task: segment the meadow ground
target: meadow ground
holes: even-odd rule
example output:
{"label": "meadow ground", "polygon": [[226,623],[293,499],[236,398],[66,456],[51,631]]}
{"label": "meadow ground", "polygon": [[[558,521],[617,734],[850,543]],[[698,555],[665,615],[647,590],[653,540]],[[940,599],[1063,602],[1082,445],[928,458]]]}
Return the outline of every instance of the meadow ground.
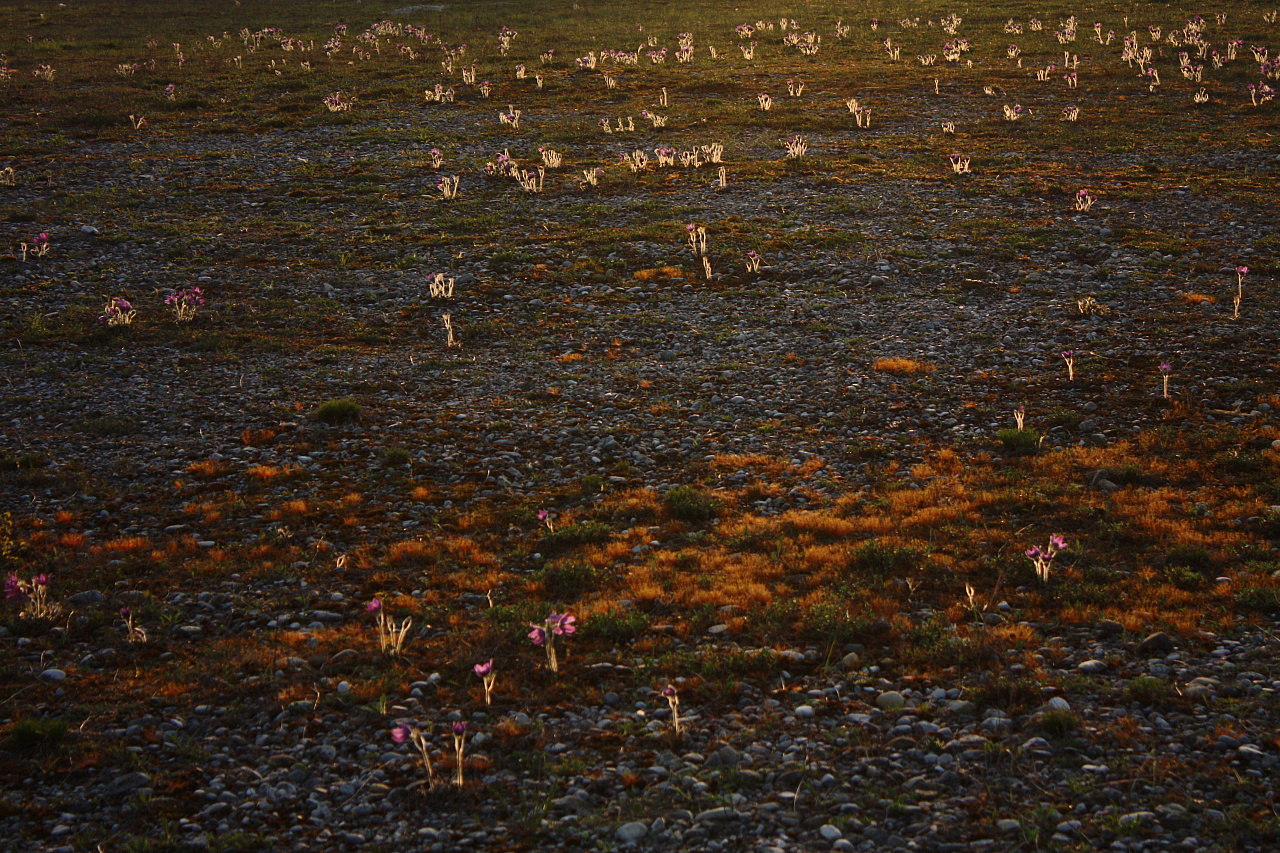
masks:
{"label": "meadow ground", "polygon": [[[1265,5],[992,4],[981,9],[900,3],[808,4],[795,10],[722,4],[239,4],[9,4],[0,10],[0,401],[0,568],[10,579],[0,614],[0,850],[470,849],[1267,850],[1277,843],[1280,527],[1275,185],[1279,24]],[[576,630],[555,637],[558,669],[528,634],[567,612]],[[474,665],[493,659],[492,705]]]}

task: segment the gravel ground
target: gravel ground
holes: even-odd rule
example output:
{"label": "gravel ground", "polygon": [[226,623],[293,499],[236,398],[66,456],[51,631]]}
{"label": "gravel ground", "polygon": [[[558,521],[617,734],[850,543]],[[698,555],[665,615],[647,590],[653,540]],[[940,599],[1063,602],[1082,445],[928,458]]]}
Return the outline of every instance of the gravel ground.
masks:
{"label": "gravel ground", "polygon": [[[702,637],[653,626],[669,653],[772,657],[718,683],[680,679],[682,736],[654,684],[654,660],[627,649],[564,660],[576,687],[542,684],[543,701],[505,674],[493,707],[455,701],[464,678],[417,659],[421,679],[388,687],[384,704],[355,696],[377,662],[365,645],[300,658],[281,637],[366,632],[365,583],[333,570],[334,556],[431,532],[471,507],[509,504],[595,476],[613,487],[666,490],[704,475],[719,454],[771,454],[795,464],[752,510],[763,517],[805,509],[876,484],[892,461],[901,477],[940,446],[990,455],[1019,403],[1051,447],[1110,445],[1151,429],[1275,428],[1274,214],[1155,177],[1140,198],[1115,191],[1087,215],[1070,212],[1069,199],[1020,195],[1018,177],[887,179],[862,171],[837,184],[799,171],[766,181],[735,182],[734,163],[771,154],[763,143],[729,144],[729,187],[715,191],[712,172],[683,170],[663,201],[709,227],[714,277],[705,281],[680,232],[596,250],[557,236],[586,214],[600,230],[644,223],[648,176],[633,187],[616,178],[598,196],[557,175],[539,197],[467,172],[462,189],[493,198],[495,243],[510,239],[518,255],[496,262],[491,246],[378,243],[377,222],[400,217],[434,228],[434,180],[394,136],[412,125],[378,119],[358,147],[339,145],[348,127],[82,144],[62,167],[5,189],[8,208],[54,210],[66,193],[143,191],[129,204],[57,217],[50,257],[0,268],[0,313],[23,323],[5,330],[2,451],[44,461],[37,475],[6,479],[0,502],[24,530],[83,536],[86,548],[137,536],[194,560],[217,550],[246,555],[262,541],[300,544],[304,556],[269,579],[226,576],[167,592],[147,644],[4,628],[4,683],[24,715],[84,720],[66,739],[96,757],[84,764],[10,750],[1,763],[0,850],[181,849],[453,849],[960,850],[1280,850],[1274,789],[1280,721],[1275,618],[1221,633],[1128,633],[1119,623],[1027,623],[1014,590],[988,620],[1029,629],[1028,662],[909,678],[892,641],[825,650],[781,638],[767,649],[740,648],[719,623]],[[389,737],[401,720],[428,728],[441,774],[451,773],[450,722],[467,721],[467,786],[430,786],[414,751]],[[144,694],[125,710],[97,702],[100,685],[145,670],[191,674],[208,698]],[[233,686],[198,671],[203,648],[232,636],[262,646],[265,665]],[[146,597],[125,577],[111,590],[57,590],[71,619],[101,619]],[[89,324],[107,296],[127,292],[141,309],[134,333],[66,333],[64,322]],[[194,329],[161,335],[160,295],[195,284],[210,298]],[[337,501],[354,489],[366,497],[356,525],[274,513],[280,500]],[[328,428],[307,416],[318,402],[348,396],[365,406],[360,424]],[[351,265],[315,262],[323,247],[278,229],[338,229]],[[388,163],[378,196],[347,194],[342,171],[366,162]],[[759,273],[738,272],[753,243],[733,226],[745,222],[776,242]],[[1040,666],[1012,716],[979,686],[1027,677]],[[1204,153],[1205,171],[1276,167],[1250,151]],[[1048,239],[1011,247],[993,216],[1039,229]],[[906,377],[873,368],[877,357],[916,358],[933,370]],[[634,561],[671,545],[657,529],[634,528]],[[455,296],[433,303],[424,284],[435,271],[455,278]],[[623,145],[606,139],[577,152],[587,162],[613,162]],[[1252,267],[1239,320],[1229,307],[1238,264]],[[247,497],[203,516],[190,506],[234,489]],[[407,470],[432,496],[410,501],[391,480]],[[1186,241],[1176,254],[1138,247],[1152,232]],[[1172,402],[1161,397],[1160,361],[1173,362]],[[540,555],[512,553],[510,571],[533,572]],[[236,330],[259,332],[277,345],[235,345]],[[1138,168],[1147,158],[1111,154],[1106,169]],[[713,484],[730,489],[748,481],[745,463]],[[11,217],[0,231],[14,245],[30,228]],[[463,346],[449,349],[439,314],[448,313]],[[104,549],[94,559],[132,571],[128,556]],[[856,450],[868,440],[884,446],[879,468]],[[409,451],[403,470],[383,464],[389,447]],[[307,345],[285,346],[294,311]],[[849,140],[815,134],[815,156]],[[1076,352],[1076,380],[1066,382],[1062,351]],[[196,222],[206,240],[194,245],[179,224]],[[252,488],[261,465],[286,473]],[[1106,313],[1083,313],[1078,302],[1091,295]],[[459,610],[477,610],[484,596],[460,596]],[[460,162],[494,155],[478,143]],[[64,333],[33,337],[42,320]]]}

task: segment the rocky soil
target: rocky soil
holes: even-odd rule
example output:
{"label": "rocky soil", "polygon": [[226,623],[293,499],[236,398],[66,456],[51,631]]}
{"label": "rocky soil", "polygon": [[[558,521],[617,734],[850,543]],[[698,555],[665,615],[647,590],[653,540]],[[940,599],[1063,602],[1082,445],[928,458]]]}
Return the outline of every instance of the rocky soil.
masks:
{"label": "rocky soil", "polygon": [[[1090,213],[1071,211],[1070,196],[1027,193],[1028,176],[1063,159],[1046,151],[991,155],[980,177],[886,177],[870,167],[834,177],[820,167],[737,181],[734,164],[779,156],[767,142],[727,140],[728,188],[715,190],[712,171],[668,169],[634,179],[614,172],[597,193],[558,173],[540,196],[467,170],[462,191],[486,202],[454,213],[437,199],[420,132],[459,133],[481,122],[479,107],[421,119],[361,118],[358,125],[82,141],[55,158],[16,164],[27,179],[3,191],[6,245],[50,233],[50,255],[0,265],[3,490],[19,558],[52,553],[56,620],[9,619],[0,631],[6,748],[0,756],[0,851],[474,849],[1267,851],[1280,847],[1274,785],[1280,749],[1279,615],[1172,635],[1106,621],[1040,622],[1023,613],[1015,584],[986,620],[1028,629],[1026,654],[913,675],[891,633],[832,649],[781,637],[741,644],[719,619],[703,633],[653,623],[643,644],[566,650],[559,681],[527,662],[500,671],[495,705],[486,709],[461,658],[485,653],[443,619],[416,629],[396,675],[374,650],[365,603],[380,588],[413,598],[434,584],[423,572],[369,578],[391,543],[464,534],[464,518],[591,484],[558,512],[589,511],[607,491],[699,485],[725,496],[753,481],[752,456],[785,460],[774,489],[742,509],[769,518],[895,483],[927,486],[911,469],[943,447],[990,465],[1005,451],[995,437],[1022,404],[1047,448],[1107,447],[1145,435],[1240,428],[1250,452],[1276,453],[1275,213],[1172,177],[1185,167],[1143,153],[1099,155],[1096,166],[1113,177]],[[633,565],[689,540],[631,517],[616,531]],[[718,674],[679,678],[681,735],[661,694],[658,657],[721,662]],[[1278,167],[1273,152],[1215,150],[1194,156],[1207,175]],[[535,533],[512,531],[500,570],[526,579],[544,564]],[[441,784],[432,786],[414,749],[390,737],[402,721],[428,729]],[[160,298],[194,285],[209,299],[190,326],[174,327]],[[105,299],[124,293],[140,308],[133,329],[105,330],[94,323]],[[329,426],[313,418],[319,403],[348,396],[362,404],[360,422]],[[684,221],[708,225],[714,274],[708,281],[685,242]],[[129,642],[115,615],[122,606],[149,613],[147,642]],[[18,719],[73,721],[63,737],[11,735]],[[454,788],[451,723],[465,721],[466,786]],[[623,144],[599,139],[575,153],[583,162],[613,163]],[[221,664],[235,643],[261,651],[229,681]],[[449,154],[474,166],[506,146],[487,139]],[[349,171],[381,164],[375,191],[353,190]],[[813,157],[843,152],[849,137],[814,134]],[[455,279],[452,298],[431,300],[426,284],[437,271]],[[915,359],[925,369],[908,375],[875,367],[876,358]],[[918,599],[907,617],[923,624],[947,603]],[[492,603],[475,590],[450,601],[471,615]],[[1232,308],[1237,265],[1250,266],[1238,318]],[[1092,470],[1081,488],[1116,489],[1105,470]],[[169,555],[163,577],[147,576],[151,550]],[[1172,362],[1171,399],[1163,397],[1160,362]],[[746,251],[765,254],[760,271],[743,272]],[[1222,520],[1252,530],[1265,518]],[[881,147],[874,161],[910,155]],[[446,313],[461,346],[447,346]]]}

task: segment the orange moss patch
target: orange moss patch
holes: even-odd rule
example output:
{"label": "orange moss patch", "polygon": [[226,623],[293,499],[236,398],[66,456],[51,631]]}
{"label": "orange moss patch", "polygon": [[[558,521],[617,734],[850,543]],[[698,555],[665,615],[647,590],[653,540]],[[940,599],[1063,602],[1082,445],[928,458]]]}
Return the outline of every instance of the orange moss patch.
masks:
{"label": "orange moss patch", "polygon": [[245,471],[246,476],[261,480],[266,481],[280,477],[286,477],[296,472],[289,466],[282,467],[271,465],[253,465]]}
{"label": "orange moss patch", "polygon": [[391,565],[421,565],[434,562],[438,553],[438,548],[436,544],[422,540],[408,540],[391,544],[387,550],[386,561]]}
{"label": "orange moss patch", "polygon": [[882,357],[876,359],[872,366],[874,370],[904,375],[912,375],[932,372],[937,369],[935,365],[915,359],[899,357]]}
{"label": "orange moss patch", "polygon": [[1202,303],[1216,304],[1217,300],[1215,297],[1195,292],[1179,292],[1179,297],[1189,305],[1198,305]]}
{"label": "orange moss patch", "polygon": [[188,473],[200,479],[208,479],[224,475],[232,470],[232,465],[223,460],[215,460],[211,459],[190,464],[187,469]]}
{"label": "orange moss patch", "polygon": [[640,281],[649,281],[659,279],[663,279],[674,280],[683,278],[685,274],[682,269],[671,266],[664,266],[662,267],[637,270],[634,274],[634,279]]}
{"label": "orange moss patch", "polygon": [[103,549],[109,552],[129,552],[149,549],[151,544],[149,538],[142,536],[132,536],[113,539],[108,541],[103,544]]}

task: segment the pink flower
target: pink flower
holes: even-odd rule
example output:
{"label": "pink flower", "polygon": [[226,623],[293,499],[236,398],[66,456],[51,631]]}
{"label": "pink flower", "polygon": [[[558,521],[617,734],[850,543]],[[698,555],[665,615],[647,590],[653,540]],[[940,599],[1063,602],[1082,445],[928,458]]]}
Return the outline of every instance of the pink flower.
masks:
{"label": "pink flower", "polygon": [[528,635],[535,645],[542,645],[546,639],[546,630],[541,626],[530,624],[532,629]]}
{"label": "pink flower", "polygon": [[552,611],[547,620],[547,624],[554,634],[559,635],[569,635],[575,633],[576,629],[574,623],[577,618],[567,613],[563,614],[557,614]]}
{"label": "pink flower", "polygon": [[382,608],[382,602],[377,598],[373,598],[367,605],[366,610],[371,613],[378,613]]}
{"label": "pink flower", "polygon": [[392,729],[392,738],[397,743],[405,743],[409,738],[411,733],[409,727],[406,725],[400,725]]}

